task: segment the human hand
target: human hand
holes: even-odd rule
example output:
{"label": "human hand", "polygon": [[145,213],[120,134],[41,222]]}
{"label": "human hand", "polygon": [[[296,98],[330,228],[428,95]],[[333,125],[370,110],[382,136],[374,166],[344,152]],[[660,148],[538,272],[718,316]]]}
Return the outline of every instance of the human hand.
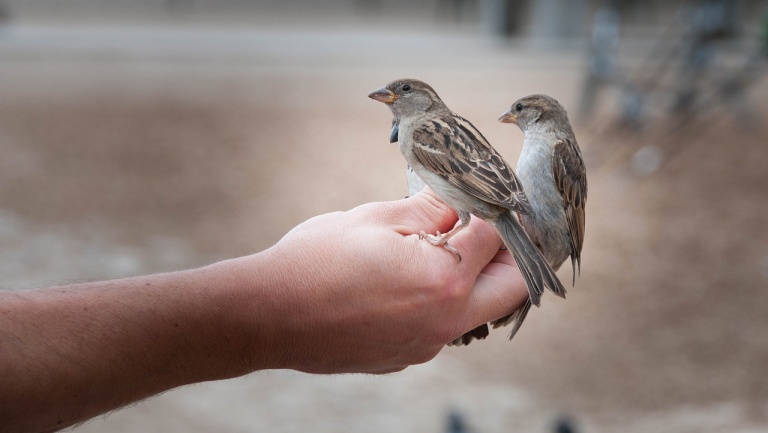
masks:
{"label": "human hand", "polygon": [[[526,286],[510,254],[499,249],[502,244],[494,227],[474,217],[469,226],[450,240],[464,258],[459,264],[450,252],[419,240],[418,232],[449,231],[457,221],[457,214],[437,198],[431,190],[426,189],[416,196],[397,201],[367,204],[346,212],[338,212],[315,217],[297,226],[273,247],[256,255],[224,262],[212,266],[228,266],[243,279],[238,303],[248,347],[251,365],[261,368],[289,368],[312,373],[332,373],[351,372],[387,373],[430,360],[449,342],[469,330],[510,313],[522,305],[527,297]],[[267,276],[255,293],[250,285],[254,277],[242,272],[249,269],[260,276]]]}
{"label": "human hand", "polygon": [[525,284],[508,251],[498,251],[501,243],[494,229],[478,218],[451,240],[465,257],[460,264],[450,252],[418,240],[419,231],[448,231],[457,221],[456,214],[427,189],[412,198],[391,202],[366,204],[352,210],[319,216],[297,226],[273,247],[263,252],[186,271],[15,292],[0,291],[0,336],[9,350],[0,351],[0,371],[4,380],[0,401],[0,418],[13,431],[52,431],[183,384],[228,378],[263,369],[287,368],[314,373],[389,373],[432,359],[447,343],[468,330],[505,315],[522,305],[527,297]]}

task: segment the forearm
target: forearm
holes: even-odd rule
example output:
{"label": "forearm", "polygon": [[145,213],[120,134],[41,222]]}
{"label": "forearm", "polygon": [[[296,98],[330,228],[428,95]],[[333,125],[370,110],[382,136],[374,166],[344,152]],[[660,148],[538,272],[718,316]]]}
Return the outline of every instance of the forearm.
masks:
{"label": "forearm", "polygon": [[35,431],[60,428],[180,385],[235,376],[259,366],[246,365],[242,348],[244,339],[228,311],[241,284],[233,276],[223,275],[220,264],[195,270],[103,282],[16,292],[0,291],[0,426],[0,430],[17,431]]}

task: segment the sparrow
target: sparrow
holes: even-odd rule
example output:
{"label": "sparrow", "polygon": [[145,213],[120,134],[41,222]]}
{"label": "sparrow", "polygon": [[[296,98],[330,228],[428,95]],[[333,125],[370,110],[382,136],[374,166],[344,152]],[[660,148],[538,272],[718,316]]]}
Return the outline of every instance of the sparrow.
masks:
{"label": "sparrow", "polygon": [[[530,212],[520,214],[520,220],[528,235],[554,270],[558,269],[570,255],[573,272],[573,286],[578,268],[580,274],[581,256],[585,231],[585,207],[588,189],[585,165],[566,111],[558,101],[546,95],[531,95],[518,100],[498,120],[503,123],[515,123],[524,133],[523,146],[516,170],[530,203]],[[494,326],[501,326],[509,322],[522,323],[531,307],[530,299],[523,307],[511,315],[494,322]],[[520,327],[513,328],[511,338]]]}
{"label": "sparrow", "polygon": [[[395,119],[399,147],[409,166],[418,177],[435,192],[437,196],[456,211],[460,222],[447,233],[431,235],[422,231],[419,237],[436,246],[441,246],[454,254],[460,263],[462,254],[449,244],[451,237],[469,224],[471,215],[481,218],[494,226],[516,262],[527,285],[530,304],[538,306],[545,287],[562,298],[566,292],[551,266],[527,235],[516,214],[530,215],[532,209],[521,182],[501,156],[469,121],[451,111],[428,84],[415,79],[399,79],[367,95],[372,99],[387,104]],[[453,345],[466,345],[474,339],[484,339],[488,334],[487,325],[482,325],[449,343]]]}

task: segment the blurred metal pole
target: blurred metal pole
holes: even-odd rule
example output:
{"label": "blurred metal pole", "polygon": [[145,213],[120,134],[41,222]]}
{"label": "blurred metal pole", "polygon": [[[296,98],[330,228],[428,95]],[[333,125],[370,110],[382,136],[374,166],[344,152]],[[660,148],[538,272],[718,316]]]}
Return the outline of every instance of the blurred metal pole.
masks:
{"label": "blurred metal pole", "polygon": [[486,28],[491,34],[503,37],[518,36],[522,33],[524,21],[530,8],[528,0],[482,0],[481,5],[481,18]]}
{"label": "blurred metal pole", "polygon": [[587,13],[586,0],[539,0],[533,2],[529,17],[531,25],[531,31],[530,35],[534,42],[546,42],[579,38],[583,39]]}
{"label": "blurred metal pole", "polygon": [[620,33],[621,17],[618,9],[613,2],[608,2],[596,10],[593,20],[590,43],[588,69],[580,98],[578,117],[579,121],[583,123],[592,116],[598,93],[605,87],[619,85],[618,50],[620,39]]}
{"label": "blurred metal pole", "polygon": [[482,0],[481,5],[481,15],[483,22],[490,33],[502,37],[523,36],[524,32],[535,42],[545,42],[560,41],[577,38],[582,39],[586,21],[587,11],[587,0]]}

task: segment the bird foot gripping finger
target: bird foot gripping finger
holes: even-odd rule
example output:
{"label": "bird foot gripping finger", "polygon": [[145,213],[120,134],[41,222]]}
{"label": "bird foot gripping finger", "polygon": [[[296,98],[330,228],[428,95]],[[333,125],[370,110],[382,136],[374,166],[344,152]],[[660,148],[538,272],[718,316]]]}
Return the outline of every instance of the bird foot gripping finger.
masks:
{"label": "bird foot gripping finger", "polygon": [[429,234],[422,230],[419,234],[419,240],[426,240],[432,244],[436,246],[441,245],[447,242],[447,239],[444,240],[444,235],[437,231],[435,235]]}
{"label": "bird foot gripping finger", "polygon": [[457,249],[452,246],[448,243],[448,237],[438,231],[436,235],[432,235],[425,232],[421,231],[419,235],[419,240],[425,240],[432,245],[437,246],[441,246],[456,256],[459,263],[462,261],[461,255]]}

